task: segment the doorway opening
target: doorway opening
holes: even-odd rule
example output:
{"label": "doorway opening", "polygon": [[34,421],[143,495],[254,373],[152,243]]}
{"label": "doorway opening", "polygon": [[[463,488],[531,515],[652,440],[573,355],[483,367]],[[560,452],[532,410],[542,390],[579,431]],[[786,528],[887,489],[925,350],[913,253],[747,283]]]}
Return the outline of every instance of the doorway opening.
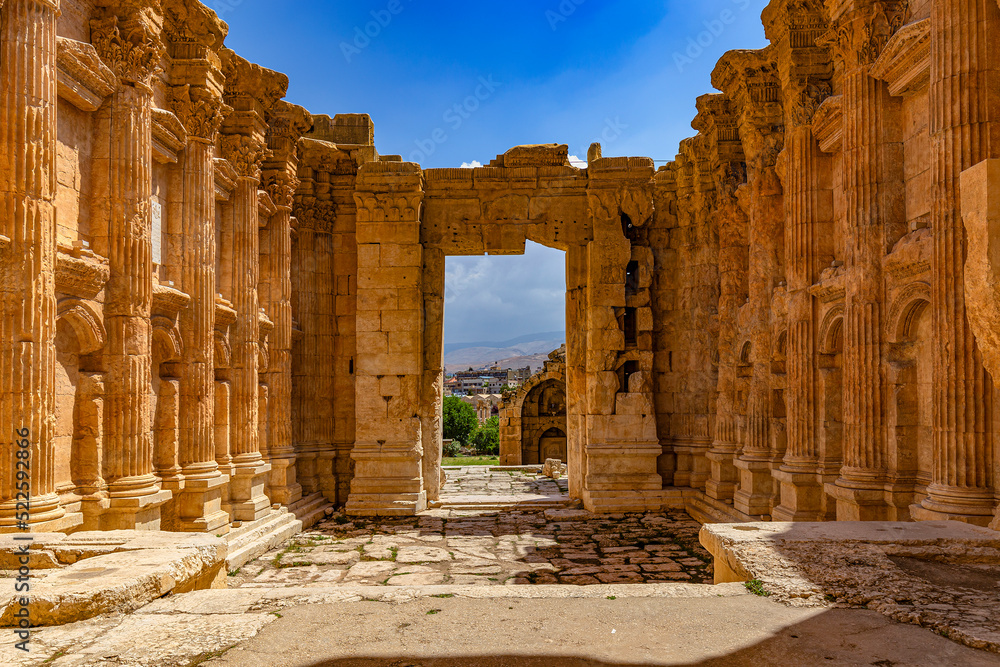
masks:
{"label": "doorway opening", "polygon": [[[477,491],[495,491],[504,496],[526,493],[552,500],[554,495],[565,493],[567,483],[548,484],[545,493],[528,479],[539,475],[546,459],[559,459],[564,471],[567,460],[567,412],[565,358],[566,328],[566,252],[528,241],[521,255],[450,256],[446,260],[444,311],[443,463],[447,479],[443,501],[452,489],[461,489],[460,476],[496,478]],[[521,484],[504,484],[517,477],[524,477]],[[495,476],[487,471],[502,467]]]}

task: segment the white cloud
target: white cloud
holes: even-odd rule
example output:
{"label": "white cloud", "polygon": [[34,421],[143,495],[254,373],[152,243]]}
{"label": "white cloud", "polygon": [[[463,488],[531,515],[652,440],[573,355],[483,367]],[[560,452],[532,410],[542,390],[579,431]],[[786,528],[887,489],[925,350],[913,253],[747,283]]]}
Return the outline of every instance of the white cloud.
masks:
{"label": "white cloud", "polygon": [[565,330],[565,253],[529,242],[524,256],[492,256],[448,257],[445,280],[445,342],[491,341],[501,341],[531,333]]}
{"label": "white cloud", "polygon": [[587,168],[588,164],[586,160],[581,160],[578,156],[574,155],[570,155],[569,158],[570,163],[575,167],[582,169]]}
{"label": "white cloud", "polygon": [[474,168],[479,168],[483,166],[479,161],[474,161],[470,162],[472,163],[466,162],[462,162],[461,168],[469,169]]}

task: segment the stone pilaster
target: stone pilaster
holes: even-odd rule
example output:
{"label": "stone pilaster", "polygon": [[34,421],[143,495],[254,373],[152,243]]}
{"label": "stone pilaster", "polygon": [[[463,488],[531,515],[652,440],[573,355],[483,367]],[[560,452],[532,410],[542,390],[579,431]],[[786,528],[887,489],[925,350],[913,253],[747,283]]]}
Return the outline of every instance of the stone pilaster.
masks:
{"label": "stone pilaster", "polygon": [[161,58],[162,46],[144,9],[122,19],[114,14],[92,22],[92,40],[99,55],[118,77],[118,87],[98,113],[95,121],[102,146],[95,149],[94,172],[107,180],[95,188],[94,208],[96,221],[95,250],[109,258],[110,277],[106,288],[105,321],[107,340],[105,351],[106,374],[105,477],[109,486],[110,508],[101,519],[102,529],[159,528],[160,506],[170,498],[170,491],[161,490],[153,471],[153,445],[150,415],[152,268],[151,209],[152,139],[151,135],[152,93],[149,81]]}
{"label": "stone pilaster", "polygon": [[844,463],[840,478],[826,490],[837,499],[837,518],[843,520],[875,520],[892,518],[885,494],[888,468],[885,412],[886,390],[883,365],[884,287],[882,260],[887,251],[885,230],[901,218],[902,167],[899,163],[896,112],[898,102],[890,97],[886,84],[870,75],[870,69],[893,32],[906,19],[906,2],[881,3],[858,0],[841,7],[839,16],[832,16],[837,36],[827,40],[845,67],[842,79],[844,117],[843,170],[849,278],[847,284],[844,323]]}
{"label": "stone pilaster", "polygon": [[179,289],[191,296],[191,305],[179,314],[179,326],[184,342],[180,372],[180,435],[179,448],[184,490],[177,496],[179,529],[197,532],[228,532],[229,516],[222,508],[223,487],[230,480],[220,472],[215,453],[215,362],[214,358],[216,295],[215,172],[214,159],[216,138],[223,114],[221,92],[212,92],[205,88],[185,85],[173,90],[174,110],[188,132],[188,144],[182,159],[181,225],[183,231]]}
{"label": "stone pilaster", "polygon": [[[58,531],[65,510],[59,506],[54,477],[55,336],[56,328],[55,270],[56,252],[55,223],[57,75],[56,23],[59,12],[59,0],[9,0],[0,7],[0,158],[0,238],[0,323],[0,356],[4,364],[0,376],[0,531],[18,530],[19,493],[30,492],[30,529],[37,532]],[[23,438],[30,444],[30,479],[30,490],[21,486],[18,442]]]}
{"label": "stone pilaster", "polygon": [[231,392],[230,448],[233,458],[234,473],[231,483],[230,496],[233,518],[242,521],[251,521],[262,517],[271,504],[264,492],[266,475],[271,469],[261,453],[259,434],[259,382],[260,310],[257,286],[259,277],[259,237],[258,192],[261,177],[260,166],[266,152],[263,138],[251,135],[233,134],[222,137],[223,154],[239,175],[233,197],[232,296],[237,318],[230,330],[232,361],[230,373]]}
{"label": "stone pilaster", "polygon": [[423,251],[420,241],[420,219],[423,195],[420,169],[416,164],[388,162],[365,164],[359,172],[355,197],[357,208],[358,268],[357,337],[360,354],[356,368],[356,408],[358,416],[355,447],[351,455],[356,465],[346,509],[351,515],[411,515],[427,508],[427,492],[423,483],[423,424],[413,408],[421,404],[424,366]]}
{"label": "stone pilaster", "polygon": [[974,337],[966,309],[964,269],[966,237],[961,218],[959,184],[960,173],[985,159],[998,156],[998,110],[996,32],[1000,27],[1000,8],[980,0],[933,0],[931,15],[930,133],[933,182],[931,225],[933,231],[932,294],[934,366],[934,442],[932,479],[927,498],[913,511],[920,519],[957,519],[985,525],[990,522],[994,508],[993,383],[984,368],[982,355]]}

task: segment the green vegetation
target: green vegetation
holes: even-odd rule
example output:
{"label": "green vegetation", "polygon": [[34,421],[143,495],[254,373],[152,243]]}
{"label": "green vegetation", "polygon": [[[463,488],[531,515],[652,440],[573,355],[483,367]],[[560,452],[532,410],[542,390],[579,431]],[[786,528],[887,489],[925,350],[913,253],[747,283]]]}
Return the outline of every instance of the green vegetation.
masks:
{"label": "green vegetation", "polygon": [[500,442],[499,423],[499,417],[492,417],[481,427],[473,434],[469,444],[473,446],[478,454],[485,455],[496,455],[499,451]]}
{"label": "green vegetation", "polygon": [[499,465],[499,457],[482,456],[480,457],[454,457],[444,458],[442,462],[442,466],[495,466]]}
{"label": "green vegetation", "polygon": [[449,439],[464,443],[468,442],[478,426],[478,420],[474,408],[457,397],[451,396],[444,398],[443,409],[443,439]]}
{"label": "green vegetation", "polygon": [[753,594],[762,597],[770,597],[770,592],[766,591],[763,586],[763,582],[758,579],[753,579],[745,583],[747,590]]}

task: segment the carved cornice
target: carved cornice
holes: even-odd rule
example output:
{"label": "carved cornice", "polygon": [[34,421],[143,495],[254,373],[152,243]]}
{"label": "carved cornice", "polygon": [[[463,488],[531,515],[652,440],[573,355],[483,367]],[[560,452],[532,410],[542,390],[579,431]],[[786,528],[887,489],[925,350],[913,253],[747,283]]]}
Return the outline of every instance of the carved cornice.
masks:
{"label": "carved cornice", "polygon": [[225,78],[224,97],[226,103],[232,107],[233,111],[226,119],[227,127],[244,132],[265,130],[265,118],[275,105],[286,93],[289,79],[285,75],[254,64],[239,56],[229,49],[224,49],[221,53]]}
{"label": "carved cornice", "polygon": [[179,313],[190,305],[192,299],[189,295],[167,285],[155,284],[153,290],[152,313],[155,315],[160,315],[172,318],[176,317]]}
{"label": "carved cornice", "polygon": [[889,41],[881,55],[872,68],[871,73],[873,77],[886,81],[891,95],[898,96],[909,96],[919,92],[928,86],[930,78],[930,18],[903,26]]}
{"label": "carved cornice", "polygon": [[117,82],[114,72],[102,62],[93,45],[58,36],[58,95],[83,111],[93,112],[99,108],[106,97],[113,93]]}
{"label": "carved cornice", "polygon": [[259,180],[261,175],[261,165],[267,154],[264,141],[258,137],[238,134],[224,136],[221,143],[223,156],[231,165],[239,178]]}
{"label": "carved cornice", "polygon": [[171,92],[171,104],[176,114],[185,127],[190,138],[195,138],[206,141],[214,141],[225,115],[229,110],[220,97],[201,87],[193,87],[189,85],[175,86]]}
{"label": "carved cornice", "polygon": [[181,121],[171,112],[163,109],[156,108],[152,110],[152,122],[151,131],[153,143],[153,156],[160,163],[177,163],[179,154],[186,147],[187,133]]}
{"label": "carved cornice", "polygon": [[104,287],[110,276],[108,260],[79,245],[72,247],[60,247],[57,256],[55,281],[57,293],[74,296],[83,299],[94,299]]}
{"label": "carved cornice", "polygon": [[163,9],[166,20],[164,29],[171,57],[175,59],[186,60],[219,59],[212,52],[221,48],[229,27],[210,9],[201,3],[184,0],[165,0]]}
{"label": "carved cornice", "polygon": [[819,107],[815,113],[812,125],[814,135],[822,151],[828,153],[835,153],[840,150],[843,139],[843,98],[840,94],[826,99]]}
{"label": "carved cornice", "polygon": [[774,44],[788,37],[787,46],[793,49],[816,48],[816,39],[827,30],[827,23],[824,16],[824,8],[821,0],[773,0],[763,11],[762,18],[767,38]]}
{"label": "carved cornice", "polygon": [[222,158],[216,158],[213,160],[214,166],[214,178],[216,195],[216,199],[220,201],[228,201],[235,189],[236,182],[238,175],[232,165],[226,160]]}
{"label": "carved cornice", "polygon": [[91,20],[91,40],[98,54],[119,79],[123,83],[148,85],[152,74],[158,70],[164,51],[164,47],[143,20],[130,20],[122,23],[116,15],[101,19]]}
{"label": "carved cornice", "polygon": [[268,147],[272,152],[274,161],[289,162],[297,157],[297,147],[299,140],[312,126],[312,116],[304,108],[289,103],[283,100],[279,100],[270,113],[267,134]]}

